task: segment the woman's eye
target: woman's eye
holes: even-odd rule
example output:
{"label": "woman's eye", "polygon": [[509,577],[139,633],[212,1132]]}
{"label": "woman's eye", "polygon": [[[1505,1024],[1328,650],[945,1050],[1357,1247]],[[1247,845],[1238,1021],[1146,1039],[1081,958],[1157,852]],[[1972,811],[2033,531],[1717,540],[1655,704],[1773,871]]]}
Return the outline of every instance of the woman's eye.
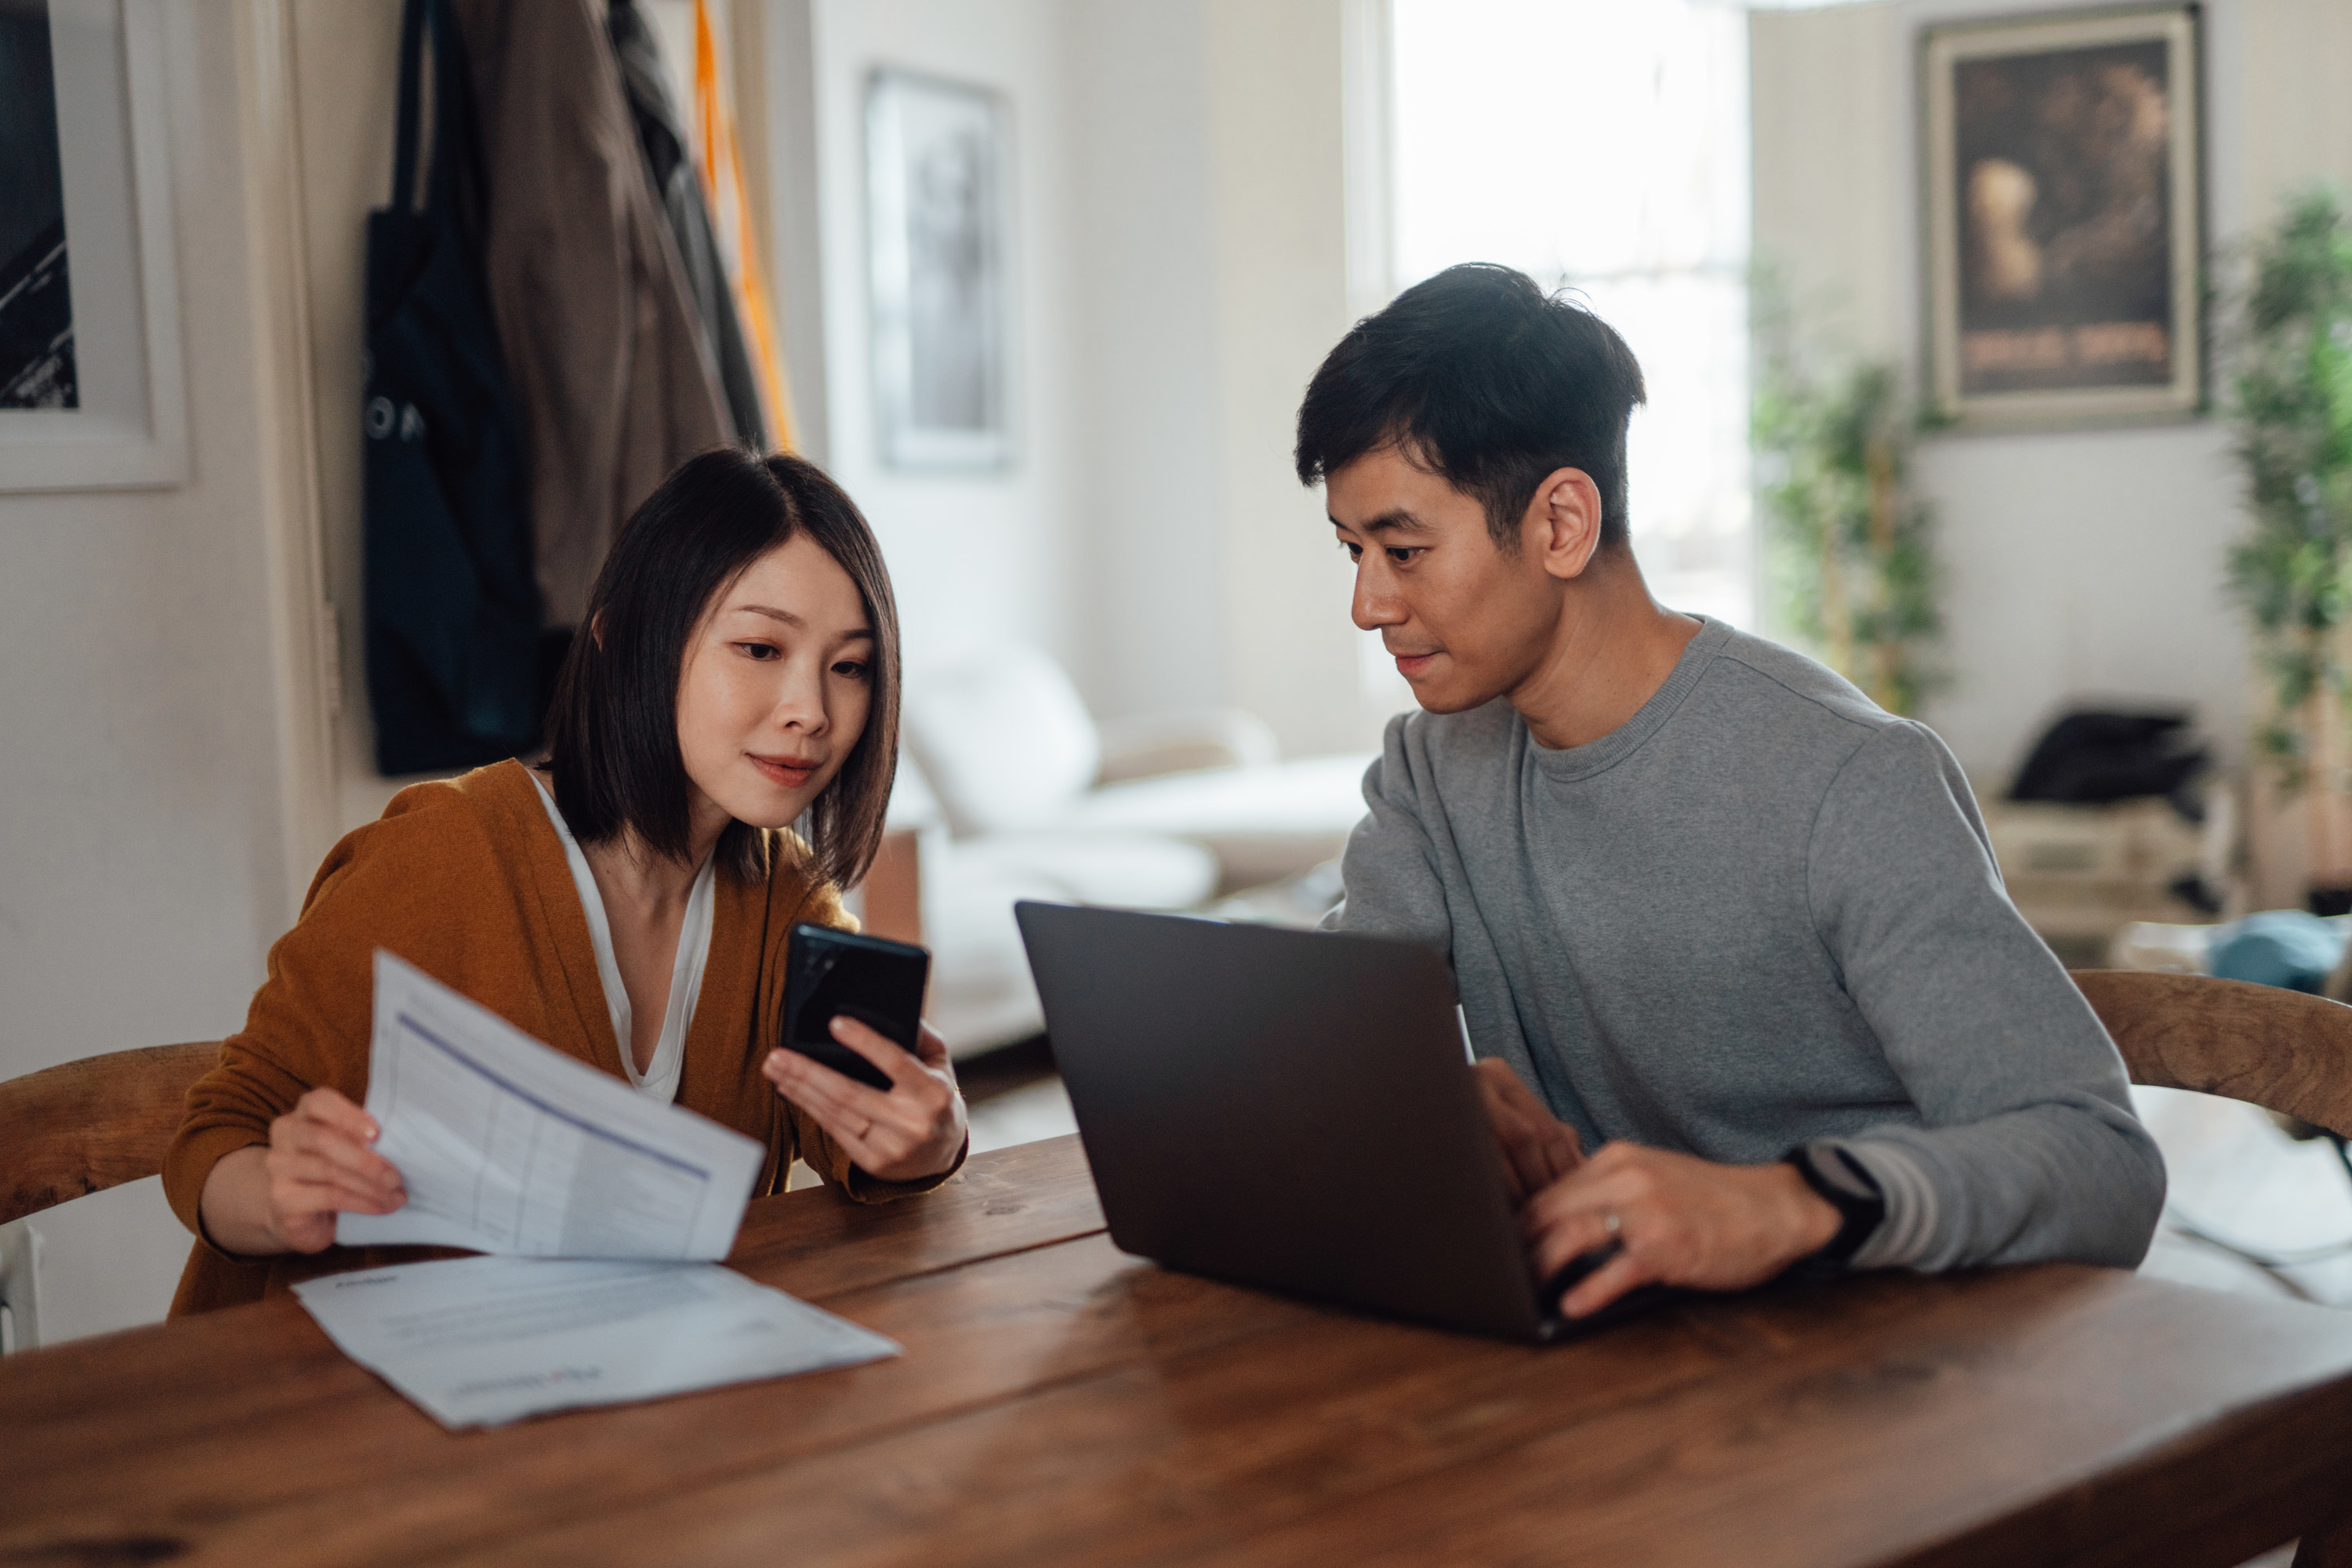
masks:
{"label": "woman's eye", "polygon": [[781,650],[768,643],[746,642],[735,645],[749,657],[756,660],[770,661],[782,657]]}
{"label": "woman's eye", "polygon": [[838,661],[833,667],[835,673],[849,679],[863,679],[867,676],[869,667],[862,662],[851,660]]}

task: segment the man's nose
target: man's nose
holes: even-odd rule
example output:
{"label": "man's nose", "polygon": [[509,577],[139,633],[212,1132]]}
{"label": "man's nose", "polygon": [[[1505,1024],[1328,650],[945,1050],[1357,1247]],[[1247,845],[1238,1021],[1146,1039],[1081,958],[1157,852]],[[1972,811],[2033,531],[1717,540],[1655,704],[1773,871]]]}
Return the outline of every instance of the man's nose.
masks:
{"label": "man's nose", "polygon": [[1407,617],[1401,601],[1377,575],[1373,570],[1360,568],[1357,574],[1351,603],[1351,618],[1360,630],[1373,631],[1386,626],[1400,624]]}

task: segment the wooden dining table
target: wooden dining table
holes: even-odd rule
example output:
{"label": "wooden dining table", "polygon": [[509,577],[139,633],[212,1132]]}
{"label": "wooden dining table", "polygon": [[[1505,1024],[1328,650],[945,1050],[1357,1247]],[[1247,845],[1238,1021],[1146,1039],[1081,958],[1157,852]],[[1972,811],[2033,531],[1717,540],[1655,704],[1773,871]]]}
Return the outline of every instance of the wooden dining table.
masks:
{"label": "wooden dining table", "polygon": [[866,1208],[822,1189],[755,1201],[730,1262],[741,1271],[896,1339],[905,1354],[863,1366],[452,1434],[339,1352],[291,1298],[46,1348],[0,1361],[0,1564],[560,1564],[1528,1563],[1562,1564],[2233,1564],[2302,1534],[2310,1562],[2342,1563],[2352,1504],[2352,1314],[2063,1265],[1796,1283],[1669,1307],[1580,1341],[1538,1349],[1412,1326],[1164,1270],[1111,1244],[1077,1140],[1066,1137],[982,1155],[933,1195]]}

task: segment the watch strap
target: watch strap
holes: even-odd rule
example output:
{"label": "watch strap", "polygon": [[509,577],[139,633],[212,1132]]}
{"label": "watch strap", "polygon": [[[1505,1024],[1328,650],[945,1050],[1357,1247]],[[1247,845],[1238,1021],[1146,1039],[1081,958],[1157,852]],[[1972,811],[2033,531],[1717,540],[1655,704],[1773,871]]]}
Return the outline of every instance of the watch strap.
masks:
{"label": "watch strap", "polygon": [[1841,1273],[1884,1222],[1888,1205],[1877,1182],[1852,1154],[1833,1143],[1809,1143],[1792,1150],[1785,1158],[1809,1187],[1840,1214],[1841,1227],[1821,1249],[1799,1261],[1798,1269],[1809,1273]]}

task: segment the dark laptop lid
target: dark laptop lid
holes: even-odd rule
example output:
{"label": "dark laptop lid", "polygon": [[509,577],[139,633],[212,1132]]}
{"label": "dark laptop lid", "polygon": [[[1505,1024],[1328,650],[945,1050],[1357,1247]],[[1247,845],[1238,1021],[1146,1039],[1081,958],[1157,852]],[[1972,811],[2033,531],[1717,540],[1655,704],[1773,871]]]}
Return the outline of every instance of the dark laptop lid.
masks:
{"label": "dark laptop lid", "polygon": [[1174,1268],[1504,1337],[1538,1339],[1542,1327],[1496,1145],[1464,1057],[1450,977],[1436,952],[1402,942],[1023,901],[1015,910],[1113,1239],[1123,1248]]}

